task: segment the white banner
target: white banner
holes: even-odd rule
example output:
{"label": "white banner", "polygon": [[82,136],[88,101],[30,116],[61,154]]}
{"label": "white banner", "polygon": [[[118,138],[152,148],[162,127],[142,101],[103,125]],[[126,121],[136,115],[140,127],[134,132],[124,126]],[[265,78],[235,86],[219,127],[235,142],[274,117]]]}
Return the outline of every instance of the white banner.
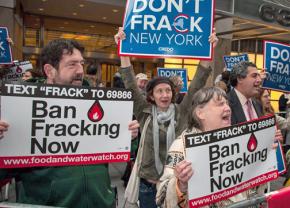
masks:
{"label": "white banner", "polygon": [[191,161],[193,166],[194,174],[189,182],[189,207],[198,207],[213,203],[230,197],[246,190],[250,188],[274,179],[278,177],[276,154],[276,150],[272,149],[272,145],[274,141],[275,133],[275,118],[272,116],[246,123],[212,131],[195,134],[187,135],[185,140],[186,146],[186,160]]}
{"label": "white banner", "polygon": [[0,168],[30,167],[33,166],[57,166],[68,165],[91,164],[110,162],[121,162],[129,160],[131,135],[128,129],[128,125],[132,118],[133,107],[132,96],[132,92],[127,90],[108,88],[94,88],[61,86],[26,84],[14,84],[6,83],[2,85],[1,108],[1,119],[9,122],[9,131],[4,133],[4,138],[0,140]]}
{"label": "white banner", "polygon": [[20,62],[15,62],[13,66],[9,68],[9,70],[7,74],[5,74],[4,79],[6,81],[17,81],[23,77],[24,73],[28,70],[33,69],[33,67],[30,61],[24,61]]}

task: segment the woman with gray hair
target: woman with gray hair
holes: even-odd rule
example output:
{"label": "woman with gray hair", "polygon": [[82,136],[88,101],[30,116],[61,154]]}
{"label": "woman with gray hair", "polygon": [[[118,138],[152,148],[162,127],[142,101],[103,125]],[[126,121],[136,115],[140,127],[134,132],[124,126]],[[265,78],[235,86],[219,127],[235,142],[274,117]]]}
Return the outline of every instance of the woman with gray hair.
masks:
{"label": "woman with gray hair", "polygon": [[[226,93],[222,89],[215,87],[211,87],[209,88],[204,88],[200,90],[194,95],[191,110],[189,116],[187,129],[175,140],[168,151],[167,162],[164,169],[164,172],[157,185],[157,192],[156,199],[157,205],[163,208],[174,208],[181,207],[185,208],[188,207],[188,200],[187,196],[188,186],[188,182],[194,173],[193,168],[191,163],[185,160],[185,134],[194,134],[202,132],[210,131],[221,128],[227,127],[231,125],[231,110],[228,104]],[[248,198],[253,193],[253,189],[250,189],[243,192],[209,206],[207,207],[225,207],[231,204]]]}
{"label": "woman with gray hair", "polygon": [[[189,116],[187,129],[175,140],[168,151],[167,162],[162,176],[159,183],[157,185],[157,190],[156,201],[158,206],[168,208],[183,207],[187,207],[187,184],[193,173],[191,163],[185,160],[185,156],[184,135],[190,133],[198,133],[202,132],[230,126],[231,124],[231,111],[227,101],[227,97],[225,93],[222,89],[215,87],[208,88],[204,88],[200,90],[194,95],[191,110]],[[221,203],[221,205],[225,205],[229,203]]]}

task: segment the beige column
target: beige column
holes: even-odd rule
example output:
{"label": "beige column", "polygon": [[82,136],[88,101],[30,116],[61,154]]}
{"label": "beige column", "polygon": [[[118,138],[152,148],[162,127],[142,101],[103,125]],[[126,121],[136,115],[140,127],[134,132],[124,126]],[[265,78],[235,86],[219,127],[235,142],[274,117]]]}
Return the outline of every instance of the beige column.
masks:
{"label": "beige column", "polygon": [[233,20],[232,18],[225,18],[227,19],[222,19],[215,22],[216,33],[217,33],[219,40],[218,44],[214,51],[214,60],[212,65],[211,65],[213,69],[213,72],[210,78],[208,79],[207,86],[213,86],[215,78],[220,74],[222,73],[225,66],[224,64],[223,57],[225,55],[229,55],[231,51],[231,44],[232,34],[220,36],[219,37],[218,33],[232,30]]}

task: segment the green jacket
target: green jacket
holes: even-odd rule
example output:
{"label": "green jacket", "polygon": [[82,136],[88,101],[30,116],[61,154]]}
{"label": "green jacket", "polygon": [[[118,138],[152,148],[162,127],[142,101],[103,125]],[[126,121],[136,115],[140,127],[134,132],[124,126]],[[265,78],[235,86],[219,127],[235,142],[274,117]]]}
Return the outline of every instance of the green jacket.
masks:
{"label": "green jacket", "polygon": [[94,208],[96,207],[109,208],[114,207],[114,194],[111,189],[110,184],[110,180],[107,165],[90,165],[86,166],[68,166],[64,167],[34,168],[25,168],[1,170],[0,175],[1,179],[6,178],[14,177],[16,181],[17,202],[21,203],[53,206],[66,207],[88,208],[90,207]]}
{"label": "green jacket", "polygon": [[[112,192],[110,180],[107,164],[102,164],[98,165],[75,166],[53,167],[22,168],[14,169],[0,169],[0,179],[11,178],[15,177],[16,181],[17,202],[21,203],[30,204],[64,207],[89,208],[110,208],[115,207],[115,194]],[[41,80],[35,80],[36,83],[42,83],[43,79]]]}
{"label": "green jacket", "polygon": [[[193,79],[190,84],[188,91],[184,97],[183,101],[179,104],[175,104],[175,119],[176,123],[175,128],[175,135],[178,136],[186,129],[188,121],[188,114],[190,113],[192,101],[193,94],[203,87],[206,83],[206,81],[209,76],[211,72],[211,68],[205,68],[199,65],[197,69],[196,73]],[[133,69],[130,67],[125,68],[121,68],[120,72],[126,88],[128,89],[132,89],[134,94],[134,107],[133,111],[140,125],[141,132],[143,131],[143,127],[149,115],[152,117],[152,105],[146,101],[144,97],[137,86]],[[155,164],[154,152],[153,137],[153,124],[152,118],[146,130],[145,128],[145,138],[143,154],[139,173],[139,177],[153,180],[157,180],[161,177],[162,173],[159,175],[156,169]],[[159,154],[161,162],[165,165],[167,155],[166,142],[166,134],[168,126],[166,123],[165,125],[159,127]]]}

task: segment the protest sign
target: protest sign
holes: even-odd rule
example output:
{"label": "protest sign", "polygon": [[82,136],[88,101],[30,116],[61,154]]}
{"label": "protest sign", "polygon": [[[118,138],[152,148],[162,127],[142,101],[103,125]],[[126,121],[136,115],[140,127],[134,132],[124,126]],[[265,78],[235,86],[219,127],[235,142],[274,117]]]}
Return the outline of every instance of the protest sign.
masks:
{"label": "protest sign", "polygon": [[266,69],[266,73],[267,75],[265,80],[264,81],[262,86],[265,88],[281,91],[288,92],[290,92],[290,45],[269,41],[264,41],[264,68]]}
{"label": "protest sign", "polygon": [[284,156],[284,153],[280,142],[278,142],[278,148],[276,150],[277,166],[279,174],[284,174],[286,171],[286,164]]}
{"label": "protest sign", "polygon": [[12,67],[9,68],[7,73],[4,77],[3,80],[8,81],[17,81],[22,78],[25,72],[26,71],[32,69],[33,69],[33,67],[30,61],[24,61],[20,62],[15,62]]}
{"label": "protest sign", "polygon": [[12,54],[10,45],[7,39],[9,37],[8,33],[8,29],[5,27],[0,27],[0,64],[11,64],[13,62],[12,58]]}
{"label": "protest sign", "polygon": [[234,65],[239,63],[243,61],[249,61],[249,59],[248,54],[240,54],[242,55],[230,56],[224,56],[223,59],[224,57],[225,66],[228,71],[231,71]]}
{"label": "protest sign", "polygon": [[180,92],[182,93],[186,93],[187,91],[188,82],[187,81],[187,70],[183,68],[179,69],[171,68],[157,68],[158,74],[158,76],[169,77],[167,78],[174,76],[179,76],[181,77],[183,82],[183,86]]}
{"label": "protest sign", "polygon": [[188,58],[211,59],[212,53],[212,46],[207,39],[210,35],[213,27],[214,7],[214,0],[193,0],[189,1],[171,0],[162,0],[158,1],[150,0],[127,0],[126,10],[123,23],[124,31],[126,35],[126,39],[120,42],[119,49],[119,55],[127,55],[149,57],[177,57]]}
{"label": "protest sign", "polygon": [[190,134],[185,136],[186,152],[186,160],[191,161],[193,166],[194,174],[188,182],[189,207],[198,207],[213,203],[230,197],[260,184],[265,183],[278,177],[276,155],[276,150],[272,149],[273,139],[275,136],[275,117],[271,116],[250,122],[232,126],[225,128],[198,134]]}
{"label": "protest sign", "polygon": [[109,88],[94,88],[44,85],[28,84],[16,84],[6,83],[2,85],[1,108],[1,119],[9,123],[9,131],[4,133],[4,137],[0,141],[0,168],[32,167],[33,166],[57,166],[72,165],[91,164],[113,162],[123,162],[129,160],[131,135],[128,129],[128,124],[132,119],[133,102],[132,101],[132,92],[128,90]]}

